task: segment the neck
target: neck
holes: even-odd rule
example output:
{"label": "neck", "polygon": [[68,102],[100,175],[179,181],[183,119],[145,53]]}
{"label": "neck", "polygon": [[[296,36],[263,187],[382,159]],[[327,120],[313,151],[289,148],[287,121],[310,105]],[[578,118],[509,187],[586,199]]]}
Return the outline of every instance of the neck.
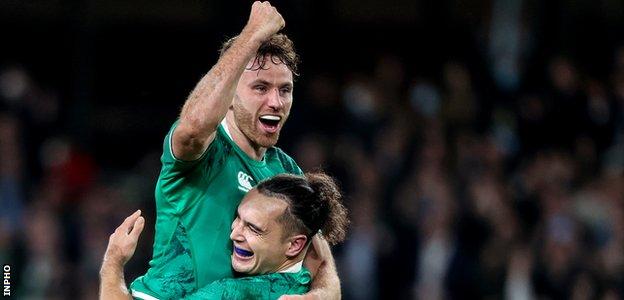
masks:
{"label": "neck", "polygon": [[297,272],[301,269],[303,261],[303,257],[298,256],[294,259],[289,259],[282,264],[276,271],[276,273],[289,272]]}
{"label": "neck", "polygon": [[239,128],[234,121],[234,116],[232,111],[228,111],[225,119],[229,133],[233,141],[251,158],[258,161],[262,160],[267,149],[267,148],[258,145],[249,139]]}
{"label": "neck", "polygon": [[276,271],[277,272],[283,272],[297,264],[303,262],[305,256],[309,247],[310,247],[310,243],[308,243],[305,247],[298,255],[294,257],[288,258],[282,264]]}

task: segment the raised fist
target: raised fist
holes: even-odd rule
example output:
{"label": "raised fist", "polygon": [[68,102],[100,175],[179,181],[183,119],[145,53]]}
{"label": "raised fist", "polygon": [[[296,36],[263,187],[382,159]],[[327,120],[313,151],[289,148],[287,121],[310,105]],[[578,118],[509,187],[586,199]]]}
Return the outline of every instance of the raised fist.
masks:
{"label": "raised fist", "polygon": [[244,30],[248,31],[256,39],[261,42],[266,40],[285,26],[285,22],[280,13],[267,1],[259,2],[261,1],[255,1],[252,6],[250,16],[247,24]]}

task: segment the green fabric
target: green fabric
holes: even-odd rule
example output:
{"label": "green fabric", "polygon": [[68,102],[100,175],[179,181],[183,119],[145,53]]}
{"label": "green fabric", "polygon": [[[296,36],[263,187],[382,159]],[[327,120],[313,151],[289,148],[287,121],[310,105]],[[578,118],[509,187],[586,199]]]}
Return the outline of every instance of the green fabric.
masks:
{"label": "green fabric", "polygon": [[185,299],[193,300],[198,299],[229,299],[233,300],[238,299],[276,299],[283,295],[287,295],[304,294],[308,292],[311,279],[310,273],[303,267],[298,273],[277,273],[239,278],[227,278],[216,281],[200,289],[196,292],[186,297]]}
{"label": "green fabric", "polygon": [[161,158],[162,166],[155,192],[157,213],[153,254],[149,269],[146,274],[136,279],[131,285],[131,289],[159,298],[168,299],[179,299],[203,286],[220,279],[233,277],[230,258],[232,251],[232,245],[229,238],[231,225],[235,215],[236,208],[247,191],[261,180],[283,173],[303,174],[301,170],[291,158],[277,147],[268,148],[262,161],[256,161],[248,157],[227,135],[223,127],[219,125],[215,139],[206,151],[198,160],[190,162],[181,161],[173,157],[170,147],[170,137],[178,122],[175,122],[165,139]]}

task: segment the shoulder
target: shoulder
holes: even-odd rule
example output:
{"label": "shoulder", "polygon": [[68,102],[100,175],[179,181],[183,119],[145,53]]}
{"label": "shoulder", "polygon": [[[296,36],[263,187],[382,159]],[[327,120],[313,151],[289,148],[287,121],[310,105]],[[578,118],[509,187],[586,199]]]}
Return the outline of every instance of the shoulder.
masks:
{"label": "shoulder", "polygon": [[194,165],[202,161],[204,161],[207,156],[212,156],[231,151],[231,145],[227,135],[221,125],[219,125],[216,131],[215,138],[201,156],[195,160],[189,161],[182,160],[176,157],[173,152],[173,136],[178,127],[180,121],[176,120],[171,126],[165,138],[163,146],[163,154],[160,160],[164,163],[171,162],[181,164]]}
{"label": "shoulder", "polygon": [[228,152],[232,151],[232,144],[233,142],[228,136],[224,129],[222,124],[219,124],[217,128],[215,139],[212,143],[216,145],[214,146],[220,149],[219,150],[224,152]]}
{"label": "shoulder", "polygon": [[311,278],[310,273],[303,267],[302,270],[298,272],[294,273],[275,273],[271,275],[271,289],[275,294],[276,298],[282,295],[304,294],[308,292],[310,288]]}
{"label": "shoulder", "polygon": [[161,171],[159,175],[159,180],[158,187],[168,190],[172,188],[176,190],[184,189],[187,185],[179,179],[181,178],[194,180],[201,177],[205,177],[208,181],[220,169],[232,152],[232,145],[228,142],[228,138],[222,128],[218,128],[215,138],[210,144],[204,153],[198,159],[191,161],[187,161],[181,160],[175,157],[171,148],[171,138],[178,122],[177,120],[171,127],[165,139],[161,159]]}
{"label": "shoulder", "polygon": [[272,147],[267,150],[267,154],[272,158],[278,160],[281,164],[286,172],[292,174],[302,175],[303,173],[299,166],[297,164],[295,160],[278,147]]}

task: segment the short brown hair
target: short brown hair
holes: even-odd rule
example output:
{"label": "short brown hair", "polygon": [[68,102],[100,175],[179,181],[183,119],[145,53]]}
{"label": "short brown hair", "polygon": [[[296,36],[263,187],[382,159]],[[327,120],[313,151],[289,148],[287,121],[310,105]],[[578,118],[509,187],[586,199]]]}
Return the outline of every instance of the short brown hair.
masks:
{"label": "short brown hair", "polygon": [[[282,63],[286,65],[293,74],[295,76],[299,76],[298,71],[299,57],[295,51],[293,42],[285,34],[277,33],[272,36],[261,44],[256,54],[255,60],[258,62],[258,66],[257,70],[264,69],[266,61],[265,58],[268,54],[273,63],[277,64]],[[223,43],[219,53],[221,57],[232,45],[239,36],[235,36]]]}
{"label": "short brown hair", "polygon": [[288,206],[284,213],[278,218],[278,222],[285,225],[284,235],[300,233],[305,234],[310,242],[312,236],[321,230],[323,236],[331,246],[344,240],[349,222],[346,209],[342,203],[342,196],[334,180],[329,176],[320,172],[308,173],[304,177],[288,174],[281,174],[259,183],[256,188],[263,195],[281,199],[287,202]]}

